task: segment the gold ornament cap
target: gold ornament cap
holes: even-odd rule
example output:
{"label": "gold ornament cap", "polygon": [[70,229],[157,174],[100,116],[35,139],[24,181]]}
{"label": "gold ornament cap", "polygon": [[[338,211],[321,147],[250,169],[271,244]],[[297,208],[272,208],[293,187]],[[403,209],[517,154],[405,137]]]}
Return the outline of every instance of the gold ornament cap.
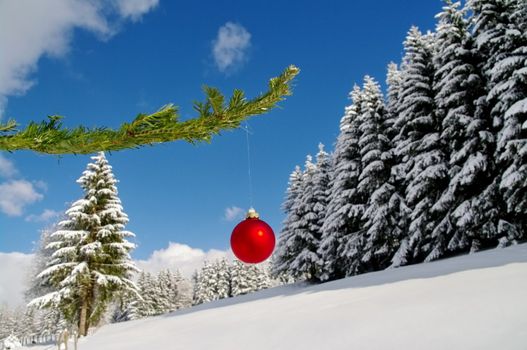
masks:
{"label": "gold ornament cap", "polygon": [[259,218],[259,214],[256,212],[254,208],[250,208],[247,213],[246,216],[247,219],[257,219]]}

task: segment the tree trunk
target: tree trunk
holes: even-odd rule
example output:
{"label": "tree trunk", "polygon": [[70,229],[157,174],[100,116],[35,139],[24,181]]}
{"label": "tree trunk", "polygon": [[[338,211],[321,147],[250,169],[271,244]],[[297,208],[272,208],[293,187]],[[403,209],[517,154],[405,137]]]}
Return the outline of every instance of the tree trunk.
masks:
{"label": "tree trunk", "polygon": [[88,319],[87,321],[88,315],[88,298],[86,297],[84,298],[83,299],[80,313],[79,322],[79,336],[85,336],[87,335],[88,325]]}

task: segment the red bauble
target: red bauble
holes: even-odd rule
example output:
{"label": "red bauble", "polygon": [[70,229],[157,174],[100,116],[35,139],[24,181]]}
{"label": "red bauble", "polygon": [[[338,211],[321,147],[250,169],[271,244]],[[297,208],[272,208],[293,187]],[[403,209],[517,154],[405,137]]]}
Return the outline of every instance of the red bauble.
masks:
{"label": "red bauble", "polygon": [[238,224],[234,229],[231,236],[231,247],[233,252],[238,259],[246,263],[252,263],[254,264],[262,262],[268,258],[273,252],[275,245],[275,236],[271,227],[265,222],[261,220],[256,216],[251,216],[251,210],[248,218]]}

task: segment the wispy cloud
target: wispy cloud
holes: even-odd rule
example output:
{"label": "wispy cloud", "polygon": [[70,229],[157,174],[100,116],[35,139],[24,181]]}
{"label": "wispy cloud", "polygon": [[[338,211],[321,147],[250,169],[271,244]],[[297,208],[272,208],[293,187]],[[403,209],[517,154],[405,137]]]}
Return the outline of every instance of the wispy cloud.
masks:
{"label": "wispy cloud", "polygon": [[9,178],[15,176],[18,172],[13,162],[10,160],[6,158],[1,154],[0,155],[0,176],[3,177]]}
{"label": "wispy cloud", "polygon": [[190,277],[196,269],[200,268],[205,260],[212,261],[225,257],[232,258],[232,253],[229,251],[224,251],[212,249],[208,251],[206,251],[183,244],[170,242],[167,248],[154,251],[147,260],[140,260],[136,262],[139,268],[145,271],[155,273],[168,268],[172,270],[179,269],[185,277]]}
{"label": "wispy cloud", "polygon": [[237,69],[239,67],[247,60],[247,52],[251,45],[251,35],[242,25],[231,22],[227,22],[226,24],[219,28],[217,38],[214,40],[212,49],[215,62],[218,69],[222,72],[226,72]]}
{"label": "wispy cloud", "polygon": [[25,221],[32,222],[36,222],[40,223],[44,222],[48,222],[53,219],[57,217],[61,214],[61,212],[49,209],[45,209],[42,213],[38,214],[34,214],[28,215],[25,219]]}
{"label": "wispy cloud", "polygon": [[224,216],[224,220],[229,221],[233,221],[237,219],[242,218],[245,211],[245,210],[236,206],[233,206],[225,208]]}
{"label": "wispy cloud", "polygon": [[10,216],[22,216],[25,207],[38,201],[43,199],[43,195],[39,193],[31,182],[24,180],[10,180],[0,184],[0,211]]}
{"label": "wispy cloud", "polygon": [[0,51],[2,55],[0,62],[0,118],[6,105],[8,96],[23,95],[35,84],[36,80],[32,75],[37,69],[37,63],[42,56],[57,57],[65,56],[70,48],[74,30],[79,29],[94,33],[100,38],[106,40],[114,35],[122,22],[126,20],[137,21],[143,15],[151,10],[158,4],[158,0],[98,0],[94,1],[72,0],[6,0],[0,2],[0,21],[4,28],[10,29],[0,31]]}

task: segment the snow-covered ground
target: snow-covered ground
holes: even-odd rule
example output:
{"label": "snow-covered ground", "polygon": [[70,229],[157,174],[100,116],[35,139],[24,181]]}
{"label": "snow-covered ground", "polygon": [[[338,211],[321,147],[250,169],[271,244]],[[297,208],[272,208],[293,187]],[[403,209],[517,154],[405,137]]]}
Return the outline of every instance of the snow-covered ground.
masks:
{"label": "snow-covered ground", "polygon": [[297,285],[275,288],[244,296],[214,302],[164,316],[106,326],[79,344],[79,350],[212,349],[216,350],[259,349],[356,349],[453,350],[458,349],[527,350],[527,244],[439,261],[377,272],[314,286]]}

